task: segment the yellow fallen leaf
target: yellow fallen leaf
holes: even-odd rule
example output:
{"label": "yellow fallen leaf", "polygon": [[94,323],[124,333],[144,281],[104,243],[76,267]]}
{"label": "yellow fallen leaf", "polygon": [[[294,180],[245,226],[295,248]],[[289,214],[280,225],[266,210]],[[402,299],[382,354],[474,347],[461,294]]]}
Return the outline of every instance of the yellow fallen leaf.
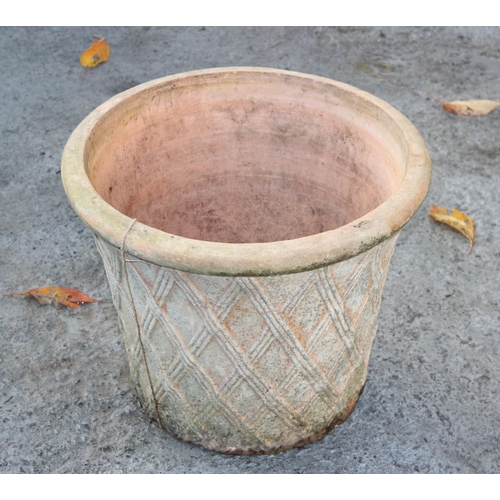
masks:
{"label": "yellow fallen leaf", "polygon": [[83,52],[80,58],[80,63],[85,67],[94,67],[108,60],[110,55],[110,48],[104,38],[101,39],[93,43],[87,50]]}
{"label": "yellow fallen leaf", "polygon": [[66,288],[55,286],[48,286],[45,287],[34,289],[19,293],[13,292],[3,294],[3,296],[32,296],[43,305],[50,304],[53,300],[65,306],[72,308],[77,308],[82,304],[86,303],[99,302],[91,298],[84,293],[78,290],[70,288]]}
{"label": "yellow fallen leaf", "polygon": [[474,227],[472,219],[462,212],[456,209],[451,209],[451,215],[449,210],[443,207],[437,206],[431,203],[431,208],[428,213],[428,214],[437,221],[445,224],[457,230],[469,239],[470,243],[469,253],[471,253],[473,244],[476,241],[474,237]]}
{"label": "yellow fallen leaf", "polygon": [[478,116],[487,114],[500,105],[500,102],[489,100],[480,100],[458,101],[444,102],[430,94],[430,96],[442,105],[443,109],[449,113],[472,116]]}

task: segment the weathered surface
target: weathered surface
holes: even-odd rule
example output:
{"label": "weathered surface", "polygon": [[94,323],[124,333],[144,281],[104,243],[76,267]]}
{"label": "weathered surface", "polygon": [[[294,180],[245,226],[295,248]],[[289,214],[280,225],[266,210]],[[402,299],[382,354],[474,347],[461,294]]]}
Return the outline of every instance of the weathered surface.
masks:
{"label": "weathered surface", "polygon": [[390,105],[354,87],[317,76],[275,69],[235,67],[188,72],[151,81],[111,98],[82,121],[65,146],[61,166],[63,184],[72,208],[96,234],[98,248],[104,261],[131,366],[132,377],[147,414],[177,438],[229,454],[277,453],[318,439],[350,413],[364,385],[384,282],[397,234],[423,203],[431,181],[431,163],[423,140],[411,122]]}
{"label": "weathered surface", "polygon": [[[0,284],[2,293],[55,284],[79,289],[101,301],[72,310],[14,297],[0,297],[1,352],[0,371],[0,468],[1,472],[332,473],[500,473],[500,364],[499,341],[500,240],[498,234],[498,186],[500,115],[498,108],[483,118],[449,115],[427,95],[429,91],[443,100],[498,99],[500,30],[496,28],[194,28],[1,28],[0,51],[2,57],[0,115]],[[458,209],[473,217],[477,240],[470,256],[465,237],[430,220],[425,204],[400,234],[388,273],[365,388],[350,419],[315,444],[270,456],[226,456],[176,440],[145,416],[133,385],[103,265],[92,236],[73,212],[62,189],[59,172],[62,150],[72,130],[94,108],[118,92],[157,77],[200,68],[238,65],[277,67],[330,77],[366,90],[395,106],[417,126],[430,150],[434,170],[429,202]],[[77,59],[97,32],[111,44],[110,60],[92,69],[81,68]]]}
{"label": "weathered surface", "polygon": [[325,268],[289,275],[259,278],[204,276],[165,268],[129,257],[97,237],[97,245],[104,262],[130,363],[132,377],[146,412],[172,434],[183,440],[226,453],[273,453],[314,441],[350,412],[365,383],[370,350],[375,333],[382,290],[396,239],[394,236],[376,247],[356,257]]}

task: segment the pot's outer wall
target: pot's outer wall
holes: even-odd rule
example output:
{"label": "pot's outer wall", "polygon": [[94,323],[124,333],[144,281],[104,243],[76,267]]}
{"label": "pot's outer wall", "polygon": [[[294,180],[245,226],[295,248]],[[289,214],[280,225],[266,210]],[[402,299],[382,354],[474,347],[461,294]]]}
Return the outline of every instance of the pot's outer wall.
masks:
{"label": "pot's outer wall", "polygon": [[383,287],[397,234],[371,250],[337,264],[308,272],[272,277],[218,277],[188,273],[155,265],[125,254],[125,262],[120,251],[99,237],[95,239],[103,260],[128,354],[131,373],[146,412],[169,432],[180,439],[225,453],[274,453],[315,441],[350,415],[365,383],[369,356],[377,325],[377,319]]}

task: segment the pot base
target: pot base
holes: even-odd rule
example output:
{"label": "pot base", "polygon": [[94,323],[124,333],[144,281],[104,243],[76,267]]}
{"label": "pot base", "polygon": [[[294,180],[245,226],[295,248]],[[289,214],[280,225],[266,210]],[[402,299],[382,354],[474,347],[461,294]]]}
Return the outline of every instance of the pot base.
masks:
{"label": "pot base", "polygon": [[265,449],[231,449],[212,447],[192,441],[170,431],[160,424],[155,416],[147,414],[150,419],[160,425],[160,427],[173,437],[181,441],[201,447],[211,451],[216,451],[223,454],[232,455],[271,455],[280,453],[292,449],[308,445],[320,440],[337,427],[346,421],[352,414],[360,397],[364,389],[365,383],[361,388],[348,403],[341,415],[334,418],[326,428],[319,432],[299,440],[294,443],[281,446],[275,446]]}

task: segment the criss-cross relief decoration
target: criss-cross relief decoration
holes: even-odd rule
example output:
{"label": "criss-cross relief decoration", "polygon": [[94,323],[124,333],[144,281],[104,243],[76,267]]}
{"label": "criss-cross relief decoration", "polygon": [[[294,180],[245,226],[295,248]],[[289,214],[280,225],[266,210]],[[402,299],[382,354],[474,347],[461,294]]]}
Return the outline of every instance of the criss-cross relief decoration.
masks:
{"label": "criss-cross relief decoration", "polygon": [[[124,283],[121,252],[96,236],[97,246],[102,256],[120,322],[131,367],[131,374],[147,413],[153,415],[159,411],[162,424],[177,437],[215,449],[230,451],[234,449],[266,450],[275,442],[295,443],[325,428],[339,414],[364,382],[369,351],[375,334],[382,287],[395,243],[395,237],[358,256],[331,266],[297,274],[269,277],[223,277],[199,275],[162,267],[126,256],[127,275],[133,299]],[[145,374],[145,361],[150,374],[151,385]]]}

